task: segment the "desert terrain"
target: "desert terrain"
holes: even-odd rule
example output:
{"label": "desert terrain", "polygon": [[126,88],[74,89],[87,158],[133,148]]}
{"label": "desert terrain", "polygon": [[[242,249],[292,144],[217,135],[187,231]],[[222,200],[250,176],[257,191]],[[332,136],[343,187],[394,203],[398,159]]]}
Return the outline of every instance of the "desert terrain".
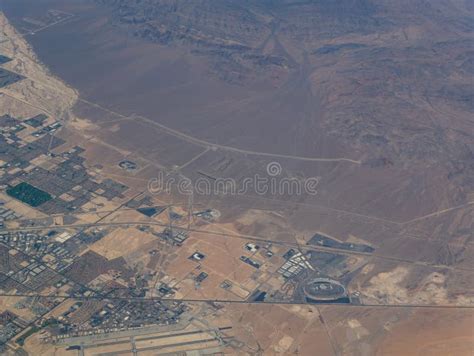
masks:
{"label": "desert terrain", "polygon": [[[474,151],[472,91],[473,6],[463,0],[423,2],[321,1],[244,1],[80,0],[69,2],[53,0],[0,0],[1,140],[0,319],[2,352],[47,355],[105,354],[380,355],[472,355],[474,348]],[[216,189],[201,195],[196,186],[191,195],[178,191],[179,186],[155,190],[152,183],[161,177],[177,182],[232,182],[241,188],[248,177],[266,176],[276,181],[317,179],[317,194],[248,190],[242,193]]]}

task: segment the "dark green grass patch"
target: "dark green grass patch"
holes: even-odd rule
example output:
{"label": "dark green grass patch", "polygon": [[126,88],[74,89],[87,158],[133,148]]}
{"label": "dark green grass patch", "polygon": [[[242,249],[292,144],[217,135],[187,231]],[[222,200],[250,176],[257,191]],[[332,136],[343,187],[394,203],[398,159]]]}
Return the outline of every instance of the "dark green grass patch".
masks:
{"label": "dark green grass patch", "polygon": [[7,194],[33,207],[36,207],[52,199],[52,196],[48,193],[41,190],[25,182],[23,182],[13,187],[10,187],[6,189]]}

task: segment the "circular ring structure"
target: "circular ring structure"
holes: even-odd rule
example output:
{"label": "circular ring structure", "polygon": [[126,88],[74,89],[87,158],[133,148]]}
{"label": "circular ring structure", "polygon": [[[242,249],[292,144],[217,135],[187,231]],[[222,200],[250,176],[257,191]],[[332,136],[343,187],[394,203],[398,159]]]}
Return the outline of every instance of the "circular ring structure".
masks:
{"label": "circular ring structure", "polygon": [[303,288],[304,293],[306,297],[315,300],[335,300],[346,296],[346,290],[344,286],[339,282],[328,278],[313,278],[306,282]]}

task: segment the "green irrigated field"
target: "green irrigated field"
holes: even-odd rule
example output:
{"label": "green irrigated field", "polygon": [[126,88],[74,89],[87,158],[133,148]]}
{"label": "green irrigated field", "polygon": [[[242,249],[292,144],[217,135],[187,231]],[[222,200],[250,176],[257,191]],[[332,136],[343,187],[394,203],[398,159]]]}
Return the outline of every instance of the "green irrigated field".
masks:
{"label": "green irrigated field", "polygon": [[52,196],[48,193],[41,190],[25,182],[23,182],[13,187],[10,187],[6,190],[7,194],[33,207],[36,207],[52,199]]}

